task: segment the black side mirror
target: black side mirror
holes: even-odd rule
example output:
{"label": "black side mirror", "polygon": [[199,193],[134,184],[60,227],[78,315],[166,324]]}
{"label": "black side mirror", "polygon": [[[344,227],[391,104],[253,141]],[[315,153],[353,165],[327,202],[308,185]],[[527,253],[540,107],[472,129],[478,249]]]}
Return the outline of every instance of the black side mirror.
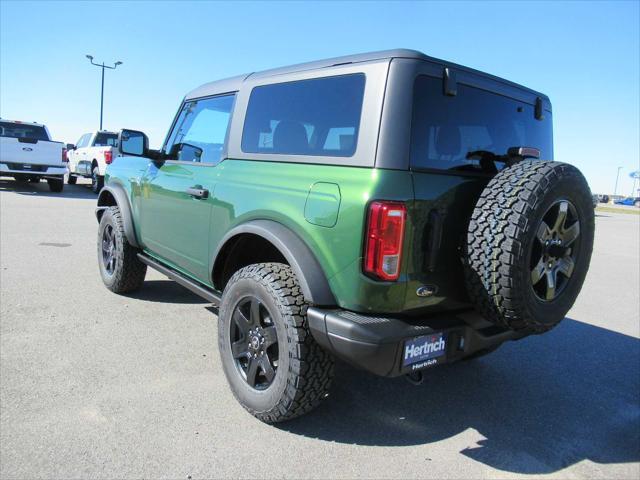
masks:
{"label": "black side mirror", "polygon": [[140,131],[122,129],[118,136],[118,149],[123,155],[140,156],[147,156],[148,152],[148,139],[147,135]]}
{"label": "black side mirror", "polygon": [[66,144],[66,148],[69,152],[69,150],[76,150],[76,146],[74,144],[68,143]]}
{"label": "black side mirror", "polygon": [[172,146],[169,155],[169,157],[178,161],[191,162],[200,162],[203,153],[203,149],[194,145],[186,143],[177,143]]}
{"label": "black side mirror", "polygon": [[196,162],[200,162],[203,153],[203,149],[199,147],[187,143],[183,143],[178,154],[178,161]]}

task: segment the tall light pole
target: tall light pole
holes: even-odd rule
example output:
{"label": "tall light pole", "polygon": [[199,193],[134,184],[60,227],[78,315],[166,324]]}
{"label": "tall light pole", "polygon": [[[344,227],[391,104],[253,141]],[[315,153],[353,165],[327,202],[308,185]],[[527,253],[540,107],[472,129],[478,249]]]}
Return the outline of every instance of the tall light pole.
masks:
{"label": "tall light pole", "polygon": [[619,166],[617,170],[616,182],[615,185],[614,192],[614,196],[617,195],[617,191],[619,176],[620,170],[624,167],[620,166]]}
{"label": "tall light pole", "polygon": [[86,55],[86,58],[89,59],[90,63],[95,66],[102,68],[101,83],[101,90],[100,113],[100,125],[99,129],[102,130],[103,124],[103,111],[104,89],[104,76],[105,68],[110,69],[115,69],[124,62],[119,61],[115,62],[113,66],[109,66],[102,62],[102,64],[93,62],[93,56],[89,55]]}

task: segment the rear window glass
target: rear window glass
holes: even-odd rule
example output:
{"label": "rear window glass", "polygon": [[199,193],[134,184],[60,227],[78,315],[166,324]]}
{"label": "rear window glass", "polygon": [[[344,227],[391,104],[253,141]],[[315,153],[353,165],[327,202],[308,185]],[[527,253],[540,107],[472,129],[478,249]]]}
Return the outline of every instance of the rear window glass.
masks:
{"label": "rear window glass", "polygon": [[[545,110],[543,120],[536,120],[534,114],[534,106],[514,99],[463,84],[458,84],[456,97],[443,95],[442,80],[438,78],[420,76],[415,81],[412,130],[411,163],[413,167],[467,171],[481,170],[480,160],[467,158],[470,152],[482,150],[491,152],[497,155],[505,155],[510,147],[533,147],[541,150],[541,159],[553,159],[551,114]],[[498,169],[504,168],[504,163],[496,162]]]}
{"label": "rear window glass", "polygon": [[249,102],[242,137],[242,150],[247,153],[284,154],[341,157],[350,157],[355,153],[360,122],[365,82],[364,74],[349,75],[299,81],[257,87],[252,90]]}
{"label": "rear window glass", "polygon": [[47,141],[49,140],[48,136],[44,127],[31,125],[8,122],[0,122],[0,136],[14,138],[26,138]]}
{"label": "rear window glass", "polygon": [[116,147],[117,143],[118,135],[114,133],[105,133],[101,132],[97,133],[94,141],[93,146],[105,146]]}

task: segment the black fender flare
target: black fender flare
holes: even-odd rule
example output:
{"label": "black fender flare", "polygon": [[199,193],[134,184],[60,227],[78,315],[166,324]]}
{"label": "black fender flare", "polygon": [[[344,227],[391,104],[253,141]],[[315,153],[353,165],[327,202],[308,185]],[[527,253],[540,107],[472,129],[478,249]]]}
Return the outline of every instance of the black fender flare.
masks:
{"label": "black fender flare", "polygon": [[222,238],[213,256],[213,264],[212,273],[215,269],[219,254],[230,239],[238,235],[247,233],[257,235],[268,241],[277,248],[287,261],[299,281],[305,300],[312,304],[322,306],[333,306],[338,305],[329,286],[328,281],[320,264],[310,248],[297,234],[284,225],[272,220],[253,220],[237,226],[232,229]]}
{"label": "black fender flare", "polygon": [[123,186],[117,183],[112,183],[102,188],[99,194],[95,214],[99,223],[104,212],[108,207],[113,206],[113,202],[111,201],[110,196],[114,199],[121,213],[124,226],[125,234],[129,243],[136,248],[141,248],[136,237],[130,203],[128,196]]}

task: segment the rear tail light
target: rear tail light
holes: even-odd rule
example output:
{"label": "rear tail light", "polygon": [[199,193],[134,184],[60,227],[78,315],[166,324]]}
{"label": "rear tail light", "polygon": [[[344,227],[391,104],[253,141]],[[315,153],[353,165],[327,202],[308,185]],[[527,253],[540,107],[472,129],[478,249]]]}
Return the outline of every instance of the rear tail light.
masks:
{"label": "rear tail light", "polygon": [[370,204],[366,234],[364,258],[364,272],[380,279],[388,281],[393,281],[398,279],[400,271],[402,246],[403,242],[406,217],[406,206],[401,203],[385,201],[375,201]]}
{"label": "rear tail light", "polygon": [[108,150],[104,152],[104,159],[106,164],[111,164],[113,160],[112,151]]}
{"label": "rear tail light", "polygon": [[68,162],[67,150],[68,149],[64,148],[62,150],[62,161],[64,162]]}

